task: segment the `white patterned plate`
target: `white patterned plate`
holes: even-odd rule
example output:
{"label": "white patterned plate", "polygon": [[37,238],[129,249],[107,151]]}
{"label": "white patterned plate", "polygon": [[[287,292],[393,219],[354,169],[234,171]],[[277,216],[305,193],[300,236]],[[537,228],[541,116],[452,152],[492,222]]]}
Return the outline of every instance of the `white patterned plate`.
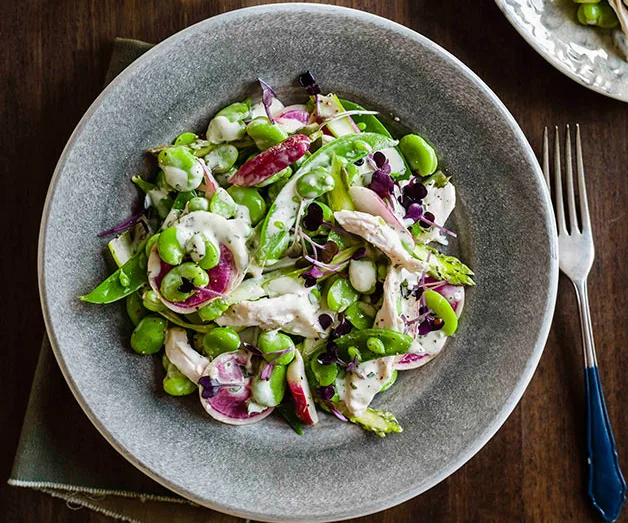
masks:
{"label": "white patterned plate", "polygon": [[619,29],[609,30],[579,25],[576,18],[577,5],[570,0],[494,0],[514,27],[535,50],[557,69],[582,85],[609,97],[628,102],[628,48],[624,34]]}

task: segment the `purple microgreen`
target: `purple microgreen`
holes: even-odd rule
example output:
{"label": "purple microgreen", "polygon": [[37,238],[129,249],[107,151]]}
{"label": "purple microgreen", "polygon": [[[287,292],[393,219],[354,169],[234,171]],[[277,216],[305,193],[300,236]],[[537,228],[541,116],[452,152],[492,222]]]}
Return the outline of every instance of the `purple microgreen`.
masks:
{"label": "purple microgreen", "polygon": [[325,330],[326,330],[331,326],[333,322],[333,318],[328,314],[322,314],[318,317],[318,321],[321,327]]}
{"label": "purple microgreen", "polygon": [[411,219],[414,224],[417,221],[422,217],[423,213],[423,209],[420,203],[411,203],[408,207],[404,219]]}
{"label": "purple microgreen", "polygon": [[250,352],[255,355],[262,357],[264,353],[258,348],[253,345],[246,342],[242,342],[241,345],[242,348]]}
{"label": "purple microgreen", "polygon": [[368,188],[374,191],[381,198],[389,201],[394,191],[394,182],[389,173],[390,169],[386,173],[383,169],[379,169],[373,173],[371,181]]}
{"label": "purple microgreen", "polygon": [[414,203],[418,203],[422,200],[427,196],[427,189],[421,182],[414,179],[403,188],[403,193],[404,199]]}
{"label": "purple microgreen", "polygon": [[314,287],[317,283],[317,279],[313,277],[309,276],[307,276],[303,279],[305,279],[304,286],[305,288],[309,288]]}
{"label": "purple microgreen", "polygon": [[433,226],[444,233],[449,235],[453,237],[457,237],[457,234],[451,231],[443,226],[439,225],[434,222],[434,214],[426,212],[421,219],[421,224],[425,224],[429,226]]}
{"label": "purple microgreen", "polygon": [[302,220],[303,227],[307,230],[313,231],[317,230],[323,222],[323,209],[317,203],[313,203],[308,206],[307,212]]}
{"label": "purple microgreen", "polygon": [[312,265],[309,270],[302,272],[301,276],[305,278],[311,277],[312,278],[318,279],[325,275],[325,273],[321,268],[314,265]]}
{"label": "purple microgreen", "polygon": [[274,367],[273,363],[269,362],[264,365],[260,374],[260,379],[264,381],[266,381],[270,380]]}
{"label": "purple microgreen", "polygon": [[359,247],[354,253],[351,258],[353,260],[359,260],[363,259],[366,255],[366,248],[364,247]]}
{"label": "purple microgreen", "polygon": [[324,245],[320,253],[320,260],[324,263],[330,263],[339,251],[338,245],[334,241],[328,240]]}
{"label": "purple microgreen", "polygon": [[262,89],[262,103],[264,106],[266,114],[270,122],[274,124],[275,122],[272,116],[271,108],[273,101],[277,98],[272,88],[265,82],[262,79],[258,78],[260,84]]}
{"label": "purple microgreen", "polygon": [[418,334],[422,336],[427,334],[432,331],[431,330],[429,319],[426,319],[419,325]]}
{"label": "purple microgreen", "polygon": [[327,404],[332,414],[340,420],[344,422],[348,422],[349,420],[335,407],[333,403],[329,402],[327,402]]}
{"label": "purple microgreen", "polygon": [[147,209],[143,209],[141,212],[129,218],[123,222],[116,226],[110,229],[101,232],[96,235],[99,237],[103,237],[125,231],[132,227],[147,211]]}
{"label": "purple microgreen", "polygon": [[352,329],[352,325],[346,317],[343,317],[338,325],[334,328],[335,335],[339,336],[339,337],[349,333]]}
{"label": "purple microgreen", "polygon": [[202,376],[199,380],[199,384],[202,388],[201,394],[202,398],[207,399],[212,398],[218,394],[222,388],[229,387],[236,387],[241,386],[245,384],[244,382],[228,383],[220,383],[212,379],[208,376]]}
{"label": "purple microgreen", "polygon": [[315,95],[320,94],[321,91],[313,75],[309,70],[307,72],[299,76],[298,81],[301,86],[306,89],[307,93],[314,96]]}
{"label": "purple microgreen", "polygon": [[352,362],[351,362],[345,366],[345,371],[354,373],[355,374],[361,379],[365,379],[365,377],[358,369],[359,362],[358,355],[356,354]]}
{"label": "purple microgreen", "polygon": [[378,168],[382,168],[387,162],[388,161],[386,157],[382,152],[378,151],[372,155],[373,160],[375,164]]}
{"label": "purple microgreen", "polygon": [[324,400],[331,400],[335,394],[335,389],[333,385],[330,385],[326,386],[321,386],[318,391],[319,393],[320,398]]}

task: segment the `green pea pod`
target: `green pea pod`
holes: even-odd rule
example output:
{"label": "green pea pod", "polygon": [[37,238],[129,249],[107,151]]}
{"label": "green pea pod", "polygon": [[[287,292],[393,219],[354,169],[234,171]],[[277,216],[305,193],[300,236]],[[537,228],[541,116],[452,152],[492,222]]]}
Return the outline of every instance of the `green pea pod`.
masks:
{"label": "green pea pod", "polygon": [[306,174],[318,169],[330,170],[334,155],[345,162],[354,162],[373,152],[395,146],[398,142],[389,137],[375,133],[361,133],[343,136],[320,148],[307,159],[279,193],[270,208],[262,225],[257,258],[260,265],[268,265],[274,263],[282,258],[289,245],[290,229],[296,224],[301,203],[305,204],[309,201],[299,195],[296,188],[298,180]]}
{"label": "green pea pod", "polygon": [[179,192],[172,205],[172,209],[179,211],[183,211],[187,202],[196,197],[196,191],[192,190],[193,191],[189,191]]}
{"label": "green pea pod", "polygon": [[327,198],[329,205],[333,211],[350,210],[355,210],[354,204],[350,196],[348,182],[342,170],[343,166],[337,155],[334,155],[330,172],[330,174],[334,182],[332,190],[327,194]]}
{"label": "green pea pod", "polygon": [[[121,267],[106,279],[90,293],[80,297],[81,300],[89,303],[104,304],[111,303],[126,297],[147,283],[146,261],[147,263],[146,255],[143,248],[146,242],[145,240],[138,248],[137,252]],[[122,280],[128,285],[122,285],[121,278],[122,273],[124,276]]]}
{"label": "green pea pod", "polygon": [[[413,341],[411,336],[388,329],[384,329],[372,328],[373,329],[355,330],[337,339],[336,344],[340,350],[346,352],[351,347],[357,347],[360,351],[364,360],[373,359],[379,357],[407,353]],[[384,348],[383,354],[375,353],[371,352],[367,344],[370,338],[381,341]]]}

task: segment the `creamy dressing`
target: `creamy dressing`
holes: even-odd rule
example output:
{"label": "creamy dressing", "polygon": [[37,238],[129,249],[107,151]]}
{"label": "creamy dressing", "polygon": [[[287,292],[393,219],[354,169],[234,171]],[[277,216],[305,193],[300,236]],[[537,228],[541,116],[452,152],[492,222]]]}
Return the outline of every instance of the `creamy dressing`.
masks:
{"label": "creamy dressing", "polygon": [[[188,172],[180,168],[174,166],[166,165],[163,169],[167,183],[172,187],[179,191],[186,190],[188,185]],[[203,174],[203,169],[199,162],[196,162],[192,168],[192,172],[190,174],[190,178],[196,178],[202,180]]]}
{"label": "creamy dressing", "polygon": [[210,123],[207,130],[207,140],[213,144],[218,144],[238,140],[244,137],[245,133],[245,127],[242,122],[238,121],[232,122],[225,116],[216,116]]}
{"label": "creamy dressing", "polygon": [[427,268],[427,264],[413,257],[406,249],[403,244],[400,234],[387,224],[380,218],[367,213],[343,210],[334,213],[335,218],[345,230],[360,236],[384,253],[390,259],[393,264],[399,265],[412,272],[421,272]]}
{"label": "creamy dressing", "polygon": [[[442,188],[436,187],[432,182],[427,185],[428,193],[423,202],[424,209],[432,213],[435,217],[434,222],[443,227],[455,207],[456,197],[455,187],[449,182]],[[422,233],[419,238],[422,243],[427,243],[434,241],[446,244],[447,240],[441,231],[433,226],[430,231]]]}
{"label": "creamy dressing", "polygon": [[359,364],[357,369],[365,378],[360,378],[357,373],[347,372],[345,379],[345,385],[342,398],[349,413],[355,416],[359,416],[364,413],[376,394],[381,390],[383,386],[391,377],[395,369],[395,366],[400,357],[395,355],[367,361]]}
{"label": "creamy dressing", "polygon": [[195,211],[181,217],[175,225],[177,232],[177,239],[180,245],[185,246],[192,237],[199,234],[216,245],[224,245],[231,250],[238,272],[244,275],[249,259],[249,254],[246,241],[251,232],[248,223],[243,220],[233,219],[229,220],[219,215],[204,211]]}
{"label": "creamy dressing", "polygon": [[268,292],[269,296],[273,297],[281,295],[308,295],[311,291],[304,287],[305,280],[304,279],[287,276],[283,276],[272,280],[266,284],[266,289]]}
{"label": "creamy dressing", "polygon": [[186,243],[184,248],[187,253],[189,253],[194,262],[198,262],[205,256],[206,252],[206,245],[203,236],[198,233],[192,236]]}
{"label": "creamy dressing", "polygon": [[319,335],[318,313],[319,307],[318,302],[312,303],[308,295],[288,294],[271,298],[262,298],[256,301],[243,301],[233,305],[221,316],[214,321],[221,326],[257,326],[263,330],[269,330],[280,329],[285,332],[306,337],[314,337]]}

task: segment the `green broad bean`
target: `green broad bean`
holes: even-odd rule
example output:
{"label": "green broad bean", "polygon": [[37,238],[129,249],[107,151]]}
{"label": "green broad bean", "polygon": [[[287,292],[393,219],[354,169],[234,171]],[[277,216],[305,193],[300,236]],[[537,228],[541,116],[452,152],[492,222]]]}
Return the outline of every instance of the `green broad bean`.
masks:
{"label": "green broad bean", "polygon": [[355,330],[334,340],[341,351],[345,351],[350,347],[355,347],[361,352],[363,359],[372,359],[377,356],[368,349],[367,345],[367,341],[371,338],[379,339],[384,345],[386,355],[406,354],[414,340],[411,336],[389,329],[370,328],[372,329]]}
{"label": "green broad bean", "polygon": [[262,380],[260,374],[264,366],[260,365],[260,372],[252,379],[251,389],[253,400],[260,405],[268,407],[274,407],[280,404],[285,396],[286,388],[286,379],[287,369],[285,365],[275,364],[269,380]]}
{"label": "green broad bean", "polygon": [[221,298],[216,298],[198,310],[197,312],[202,321],[206,321],[207,322],[212,321],[221,316],[229,307],[229,303],[225,299]]}
{"label": "green broad bean", "polygon": [[143,305],[142,299],[138,292],[135,292],[126,297],[126,310],[129,317],[134,326],[138,325],[143,317],[145,317],[148,313],[147,309]]}
{"label": "green broad bean", "polygon": [[400,139],[399,147],[402,153],[412,170],[416,171],[422,176],[428,176],[435,172],[438,165],[438,160],[434,148],[423,138],[415,134],[409,134]]}
{"label": "green broad bean", "polygon": [[223,216],[227,219],[233,217],[236,211],[236,203],[229,193],[221,187],[219,187],[212,197],[210,204],[210,212]]}
{"label": "green broad bean", "polygon": [[205,251],[204,256],[197,261],[198,264],[202,269],[207,270],[214,268],[219,263],[220,259],[220,251],[218,246],[208,239],[204,238],[203,241],[204,241]]}
{"label": "green broad bean", "polygon": [[386,354],[386,348],[384,344],[380,339],[373,337],[369,337],[366,342],[366,346],[368,350],[369,350],[375,354],[383,356]]}
{"label": "green broad bean", "polygon": [[171,265],[178,265],[182,262],[185,252],[183,248],[180,244],[177,238],[177,231],[176,227],[170,227],[160,232],[157,242],[157,247],[160,258],[165,262]]}
{"label": "green broad bean", "polygon": [[187,205],[189,212],[200,211],[209,211],[209,200],[204,197],[194,197],[188,201]]}
{"label": "green broad bean", "polygon": [[584,25],[597,25],[601,15],[601,6],[596,4],[592,4],[586,3],[579,6],[577,13],[577,17],[579,22]]}
{"label": "green broad bean", "polygon": [[443,320],[444,324],[442,331],[447,335],[452,335],[457,330],[458,320],[454,310],[449,302],[445,297],[433,290],[426,290],[424,293],[426,307],[432,310],[437,317]]}
{"label": "green broad bean", "polygon": [[162,355],[162,365],[166,371],[166,375],[162,382],[164,391],[171,396],[185,396],[197,392],[198,386],[181,373],[177,367],[169,361],[165,353]]}
{"label": "green broad bean", "polygon": [[231,186],[227,191],[238,205],[244,205],[248,210],[251,223],[254,226],[264,218],[267,208],[266,202],[257,189],[253,187],[247,187]]}
{"label": "green broad bean", "polygon": [[354,361],[356,357],[359,364],[362,360],[362,356],[358,348],[352,346],[347,349],[348,356],[350,361]]}
{"label": "green broad bean", "polygon": [[175,146],[161,151],[158,156],[158,161],[160,168],[164,171],[166,180],[169,185],[179,191],[191,191],[200,185],[204,178],[204,169],[199,160],[186,146]]}
{"label": "green broad bean", "polygon": [[152,290],[148,290],[142,297],[142,302],[144,307],[148,310],[152,312],[160,312],[165,310],[166,308],[156,292]]}
{"label": "green broad bean", "polygon": [[190,262],[186,262],[173,268],[166,274],[161,283],[160,290],[165,299],[174,302],[182,302],[194,294],[195,288],[188,290],[184,287],[205,287],[209,282],[209,276],[207,272],[194,263]]}
{"label": "green broad bean", "polygon": [[384,392],[390,388],[396,382],[398,375],[398,371],[394,370],[390,377],[382,386],[382,387],[379,392]]}
{"label": "green broad bean", "polygon": [[300,196],[307,199],[315,199],[334,189],[335,183],[334,179],[329,172],[323,169],[317,169],[302,176],[297,180],[296,189]]}
{"label": "green broad bean", "polygon": [[[269,362],[274,361],[275,364],[282,365],[287,365],[291,363],[295,356],[295,346],[293,340],[287,335],[277,330],[272,331],[266,331],[260,334],[258,338],[257,346],[264,353],[264,359]],[[288,349],[292,349],[280,356],[278,356],[277,352]]]}
{"label": "green broad bean", "polygon": [[215,144],[219,144],[225,142],[240,140],[245,136],[246,128],[244,121],[249,115],[250,111],[250,102],[247,101],[243,102],[237,102],[226,107],[219,111],[213,119],[209,123],[206,135],[209,142]]}
{"label": "green broad bean", "polygon": [[234,165],[238,157],[238,150],[235,146],[228,144],[222,144],[217,146],[213,149],[204,157],[207,167],[209,167],[213,173],[225,173]]}
{"label": "green broad bean", "polygon": [[248,136],[252,138],[258,148],[263,151],[281,142],[289,136],[283,129],[276,125],[271,123],[267,117],[257,117],[247,124],[246,131]]}
{"label": "green broad bean", "polygon": [[174,142],[175,147],[176,146],[183,145],[189,145],[193,143],[198,139],[197,135],[191,132],[184,132],[177,137]]}
{"label": "green broad bean", "polygon": [[359,301],[349,306],[345,311],[345,316],[352,325],[357,329],[367,329],[372,327],[375,318],[367,313],[367,304]]}
{"label": "green broad bean", "polygon": [[605,4],[599,4],[600,10],[601,10],[600,15],[598,19],[597,24],[600,28],[607,29],[615,28],[619,25],[619,21],[617,16],[615,12],[609,5]]}
{"label": "green broad bean", "polygon": [[154,354],[160,350],[163,346],[165,341],[166,331],[168,323],[163,317],[156,315],[149,315],[142,319],[135,328],[131,336],[131,346],[136,353],[146,355]]}
{"label": "green broad bean", "polygon": [[377,268],[374,261],[366,259],[350,261],[348,273],[350,282],[353,288],[360,293],[365,294],[371,294],[375,291],[377,280]]}
{"label": "green broad bean", "polygon": [[220,327],[210,330],[203,338],[203,352],[209,357],[214,358],[223,353],[236,351],[240,347],[241,341],[239,335],[234,329],[227,327]]}
{"label": "green broad bean", "polygon": [[326,351],[323,350],[314,355],[310,363],[310,367],[317,382],[322,386],[327,386],[333,384],[339,372],[338,365],[334,363],[327,365],[322,364],[318,361],[318,357]]}
{"label": "green broad bean", "polygon": [[251,105],[251,100],[248,98],[241,102],[236,102],[229,105],[220,110],[215,116],[221,116],[226,118],[231,122],[244,120],[249,116]]}
{"label": "green broad bean", "polygon": [[338,312],[342,312],[359,299],[360,295],[352,286],[348,279],[344,278],[337,278],[329,287],[325,295],[328,307],[333,311]]}
{"label": "green broad bean", "polygon": [[292,175],[292,167],[288,166],[280,171],[263,181],[254,186],[255,187],[260,188],[268,186],[280,180],[287,179]]}

